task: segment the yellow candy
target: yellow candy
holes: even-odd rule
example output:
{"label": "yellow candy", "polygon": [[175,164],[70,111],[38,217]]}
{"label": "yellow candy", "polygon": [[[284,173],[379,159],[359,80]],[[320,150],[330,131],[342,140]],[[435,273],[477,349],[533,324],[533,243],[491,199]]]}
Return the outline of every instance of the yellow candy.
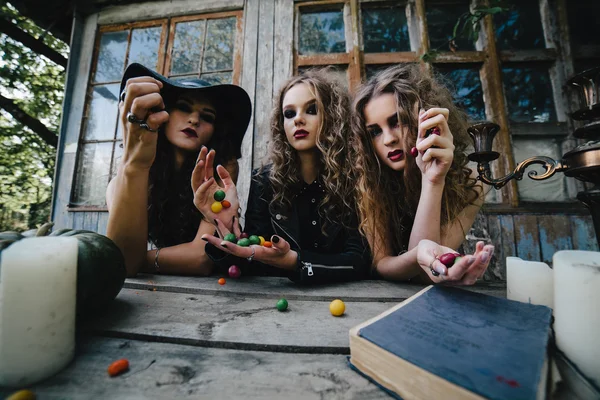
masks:
{"label": "yellow candy", "polygon": [[258,236],[260,241],[260,245],[262,246],[265,242],[265,238],[261,236]]}
{"label": "yellow candy", "polygon": [[213,204],[212,202],[211,208],[212,212],[217,213],[219,213],[222,209],[223,207],[221,203],[219,202],[214,202]]}
{"label": "yellow candy", "polygon": [[34,400],[36,399],[36,395],[32,392],[28,390],[21,390],[14,393],[5,399],[6,400]]}
{"label": "yellow candy", "polygon": [[339,299],[334,299],[330,304],[329,308],[332,315],[337,317],[343,315],[345,311],[345,305],[343,301]]}

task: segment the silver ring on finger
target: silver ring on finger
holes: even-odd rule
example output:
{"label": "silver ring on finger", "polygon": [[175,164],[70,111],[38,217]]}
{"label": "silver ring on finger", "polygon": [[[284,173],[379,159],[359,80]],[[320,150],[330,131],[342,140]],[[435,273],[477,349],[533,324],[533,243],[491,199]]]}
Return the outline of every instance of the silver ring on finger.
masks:
{"label": "silver ring on finger", "polygon": [[129,112],[128,112],[126,117],[128,121],[128,122],[137,124],[141,125],[143,122],[145,125],[146,121],[138,118],[137,118],[135,114],[134,115],[131,111]]}
{"label": "silver ring on finger", "polygon": [[430,264],[429,266],[431,274],[436,277],[440,275],[441,274],[433,269],[433,264],[437,259],[438,258],[434,258]]}
{"label": "silver ring on finger", "polygon": [[119,98],[121,102],[124,102],[125,101],[126,93],[126,88],[124,88],[122,92],[120,94]]}
{"label": "silver ring on finger", "polygon": [[254,246],[250,247],[252,248],[252,253],[248,258],[247,256],[247,261],[250,262],[252,262],[255,255],[255,248]]}

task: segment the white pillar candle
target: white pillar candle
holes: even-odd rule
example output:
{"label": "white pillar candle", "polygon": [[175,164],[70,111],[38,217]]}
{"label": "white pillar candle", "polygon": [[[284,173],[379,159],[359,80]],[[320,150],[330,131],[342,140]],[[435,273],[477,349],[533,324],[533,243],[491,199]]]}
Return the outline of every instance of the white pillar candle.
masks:
{"label": "white pillar candle", "polygon": [[76,285],[77,277],[77,239],[70,237],[41,237],[24,239],[13,244],[2,252],[0,267],[0,386],[24,386],[46,378],[58,372],[73,359],[75,344]]}
{"label": "white pillar candle", "polygon": [[507,257],[507,298],[511,300],[540,305],[544,305],[553,308],[554,304],[554,284],[553,271],[546,263],[540,262],[526,261],[516,257]]}
{"label": "white pillar candle", "polygon": [[600,387],[600,346],[598,341],[600,329],[600,252],[570,250],[556,252],[553,257],[554,276],[555,304],[554,312],[555,320],[554,326],[558,348],[563,351],[570,360],[577,365],[586,376],[594,381],[596,385]]}

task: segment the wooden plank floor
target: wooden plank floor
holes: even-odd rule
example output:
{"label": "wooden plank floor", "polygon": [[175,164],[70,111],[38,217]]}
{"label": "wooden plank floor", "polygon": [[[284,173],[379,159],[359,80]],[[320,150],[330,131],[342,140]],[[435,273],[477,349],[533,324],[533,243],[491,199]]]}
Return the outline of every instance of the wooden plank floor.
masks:
{"label": "wooden plank floor", "polygon": [[[135,279],[129,279],[114,303],[100,314],[80,322],[77,355],[69,367],[53,377],[32,387],[40,398],[66,398],[73,399],[96,398],[140,399],[151,398],[218,398],[379,399],[389,398],[384,392],[354,372],[347,366],[348,332],[351,327],[378,314],[418,292],[423,286],[376,281],[366,281],[310,287],[299,286],[284,278],[249,277],[237,280],[228,279],[225,286],[218,285],[216,277],[180,277],[141,275]],[[105,371],[111,361],[127,357],[132,365],[129,373],[110,379]],[[481,283],[469,290],[505,297],[505,285]],[[329,301],[341,298],[346,305],[346,314],[338,319],[329,313]],[[287,312],[279,312],[274,305],[281,296],[289,301]],[[0,388],[0,398],[12,391]]]}

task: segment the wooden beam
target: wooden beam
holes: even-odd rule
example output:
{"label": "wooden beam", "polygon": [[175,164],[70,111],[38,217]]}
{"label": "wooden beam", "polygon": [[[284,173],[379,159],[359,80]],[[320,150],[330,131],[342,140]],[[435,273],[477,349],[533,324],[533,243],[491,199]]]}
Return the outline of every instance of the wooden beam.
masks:
{"label": "wooden beam", "polygon": [[24,111],[11,99],[5,97],[0,94],[0,107],[9,113],[18,121],[32,130],[39,135],[42,140],[52,147],[56,148],[58,142],[58,138],[55,132],[53,132],[37,119],[29,115]]}
{"label": "wooden beam", "polygon": [[2,18],[0,21],[0,25],[1,31],[13,39],[21,43],[36,53],[44,56],[53,62],[66,69],[68,59],[47,45],[41,40],[35,38],[28,33],[22,30],[16,25]]}
{"label": "wooden beam", "polygon": [[347,53],[327,53],[329,54],[307,55],[297,55],[297,66],[299,67],[303,66],[324,65],[349,64],[350,60],[350,55]]}
{"label": "wooden beam", "polygon": [[363,57],[364,57],[364,64],[382,64],[405,63],[418,62],[419,60],[417,53],[413,52],[397,52],[393,53],[365,53]]}

